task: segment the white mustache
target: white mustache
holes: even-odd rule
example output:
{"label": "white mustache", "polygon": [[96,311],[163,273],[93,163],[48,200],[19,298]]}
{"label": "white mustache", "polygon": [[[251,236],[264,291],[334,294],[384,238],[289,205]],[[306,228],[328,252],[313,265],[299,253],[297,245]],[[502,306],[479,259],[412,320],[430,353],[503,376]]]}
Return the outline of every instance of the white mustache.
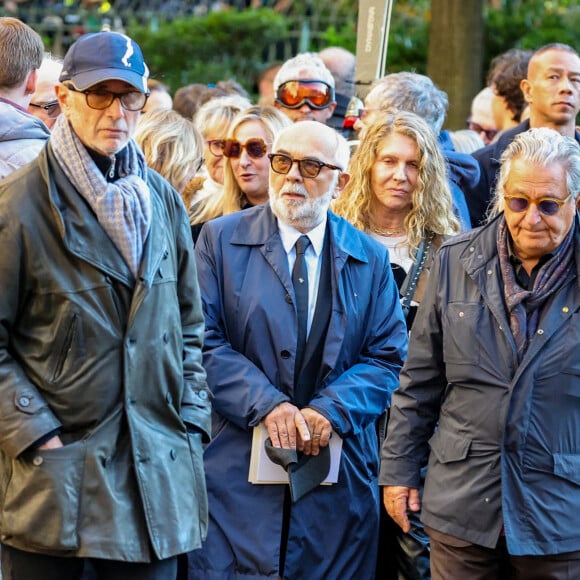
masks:
{"label": "white mustache", "polygon": [[299,195],[305,198],[310,197],[306,189],[300,186],[295,184],[296,185],[286,185],[280,190],[279,195],[288,194]]}

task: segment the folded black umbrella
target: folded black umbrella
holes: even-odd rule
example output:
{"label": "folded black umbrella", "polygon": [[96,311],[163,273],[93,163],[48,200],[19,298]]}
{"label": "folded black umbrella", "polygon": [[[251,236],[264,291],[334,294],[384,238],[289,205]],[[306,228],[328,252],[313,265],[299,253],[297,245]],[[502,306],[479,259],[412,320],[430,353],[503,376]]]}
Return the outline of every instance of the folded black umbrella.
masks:
{"label": "folded black umbrella", "polygon": [[288,472],[290,489],[292,502],[296,502],[305,495],[320,485],[326,478],[330,470],[330,464],[331,460],[329,446],[320,447],[320,452],[317,456],[303,454],[292,449],[277,448],[273,446],[270,437],[265,440],[265,447],[266,453],[271,461],[281,466]]}

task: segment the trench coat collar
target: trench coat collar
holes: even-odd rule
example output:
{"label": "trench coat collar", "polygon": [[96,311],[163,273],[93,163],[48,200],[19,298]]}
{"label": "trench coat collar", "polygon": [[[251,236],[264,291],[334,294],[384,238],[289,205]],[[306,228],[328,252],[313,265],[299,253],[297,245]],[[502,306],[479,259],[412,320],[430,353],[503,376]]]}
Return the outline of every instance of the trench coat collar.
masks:
{"label": "trench coat collar", "polygon": [[[452,243],[460,241],[467,238],[469,243],[460,255],[460,260],[463,264],[468,274],[473,278],[482,268],[486,268],[493,259],[497,259],[497,229],[503,214],[500,214],[488,224],[453,239]],[[577,278],[576,282],[580,287],[580,217],[577,211],[574,220],[574,249],[576,272]]]}
{"label": "trench coat collar", "polygon": [[[281,244],[277,222],[277,218],[273,214],[269,203],[243,211],[231,237],[231,244],[238,245],[267,246],[276,240]],[[350,228],[344,227],[343,219],[328,211],[328,221],[332,235],[332,240],[336,258],[340,258],[343,262],[349,256],[361,262],[368,263],[368,256],[358,236],[348,235]]]}
{"label": "trench coat collar", "polygon": [[[500,326],[509,327],[509,320],[504,306],[505,302],[504,290],[497,249],[497,231],[502,213],[487,225],[467,233],[460,237],[467,238],[468,243],[460,256],[460,261],[468,274],[474,281],[480,290],[484,300]],[[514,366],[518,368],[516,378],[521,374],[528,364],[532,362],[542,347],[562,325],[562,314],[577,312],[580,308],[575,297],[580,290],[580,220],[577,212],[574,221],[574,250],[576,273],[576,279],[574,283],[576,290],[575,296],[571,296],[570,292],[565,290],[563,294],[565,310],[551,309],[545,313],[540,322],[542,326],[542,333],[534,338],[529,347],[524,358],[518,367],[515,343],[512,334],[508,334],[514,357]]]}
{"label": "trench coat collar", "polygon": [[[135,287],[135,277],[117,248],[100,224],[96,216],[87,203],[71,184],[57,162],[49,145],[41,154],[39,161],[42,174],[48,185],[50,199],[56,214],[64,244],[71,253],[129,287]],[[144,244],[143,254],[138,276],[139,280],[149,286],[166,250],[165,235],[155,216],[159,214],[155,207],[160,203],[151,187],[152,218],[150,229]]]}

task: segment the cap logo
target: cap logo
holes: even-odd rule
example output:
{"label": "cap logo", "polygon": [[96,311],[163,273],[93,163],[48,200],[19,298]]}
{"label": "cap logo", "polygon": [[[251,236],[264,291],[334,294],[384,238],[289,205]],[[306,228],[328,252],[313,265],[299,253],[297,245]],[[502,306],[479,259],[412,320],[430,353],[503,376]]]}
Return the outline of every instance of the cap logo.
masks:
{"label": "cap logo", "polygon": [[129,59],[134,53],[134,50],[132,44],[131,39],[127,37],[126,39],[127,43],[127,48],[125,53],[121,60],[126,67],[130,68],[131,66]]}

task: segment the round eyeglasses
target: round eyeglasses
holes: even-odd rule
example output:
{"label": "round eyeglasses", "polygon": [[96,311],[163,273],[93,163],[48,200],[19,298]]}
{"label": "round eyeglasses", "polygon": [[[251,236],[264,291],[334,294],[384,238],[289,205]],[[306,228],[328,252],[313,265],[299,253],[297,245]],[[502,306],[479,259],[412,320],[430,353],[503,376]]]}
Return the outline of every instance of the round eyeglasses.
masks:
{"label": "round eyeglasses", "polygon": [[132,91],[121,93],[112,92],[102,89],[87,90],[81,91],[70,85],[66,85],[68,89],[74,92],[84,94],[87,106],[96,110],[105,110],[113,103],[115,99],[119,99],[123,108],[129,111],[141,111],[144,107],[150,94],[137,91]]}
{"label": "round eyeglasses", "polygon": [[242,150],[245,149],[247,153],[251,158],[258,159],[264,157],[267,152],[267,144],[260,138],[252,138],[243,143],[235,139],[225,139],[223,147],[223,154],[229,158],[238,158],[242,155]]}
{"label": "round eyeglasses", "polygon": [[213,140],[207,140],[206,143],[209,149],[210,153],[216,157],[222,157],[224,154],[223,150],[225,139],[215,139]]}
{"label": "round eyeglasses", "polygon": [[269,154],[268,156],[273,171],[280,174],[288,174],[294,163],[298,164],[300,174],[304,178],[316,178],[319,174],[322,168],[326,167],[332,170],[344,171],[343,169],[337,166],[326,163],[319,160],[310,158],[296,159],[284,154],[277,153],[275,154]]}
{"label": "round eyeglasses", "polygon": [[479,124],[472,121],[470,117],[466,122],[467,128],[481,135],[483,137],[484,135],[486,139],[491,142],[495,137],[499,131],[495,129],[486,129]]}
{"label": "round eyeglasses", "polygon": [[562,199],[550,197],[543,197],[536,199],[530,199],[524,196],[510,195],[506,195],[504,198],[510,210],[516,213],[522,213],[527,211],[530,205],[536,205],[539,212],[547,216],[552,216],[556,214],[565,203],[569,200],[571,196],[569,196],[565,199]]}

